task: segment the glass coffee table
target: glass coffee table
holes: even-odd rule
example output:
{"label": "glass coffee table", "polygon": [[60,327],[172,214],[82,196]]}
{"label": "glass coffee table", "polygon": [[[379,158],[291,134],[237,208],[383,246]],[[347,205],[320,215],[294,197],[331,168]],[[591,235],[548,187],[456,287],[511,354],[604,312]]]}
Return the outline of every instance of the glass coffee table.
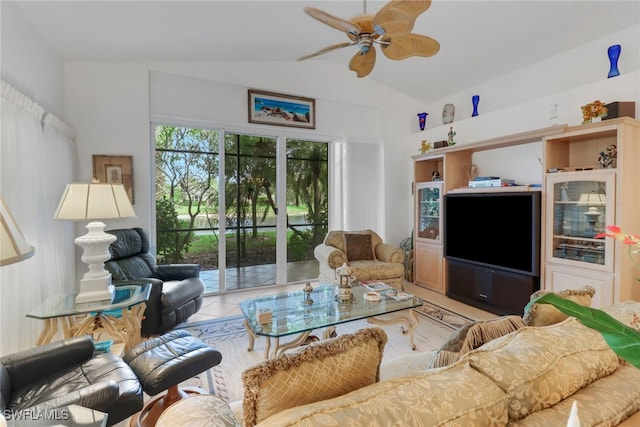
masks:
{"label": "glass coffee table", "polygon": [[[415,351],[414,333],[419,321],[413,309],[424,304],[420,298],[404,293],[404,299],[398,300],[390,296],[384,296],[378,301],[367,301],[363,295],[371,290],[361,285],[354,285],[352,289],[353,297],[348,303],[335,301],[336,285],[318,285],[309,296],[313,303],[305,303],[305,295],[303,290],[246,300],[239,304],[245,317],[244,323],[249,335],[249,351],[253,350],[256,335],[266,337],[265,358],[274,357],[305,342],[313,330],[324,328],[323,340],[335,334],[336,325],[366,318],[370,323],[382,325],[403,324],[402,332],[409,335],[411,348]],[[280,344],[280,337],[295,336],[290,342]],[[272,317],[260,323],[259,316],[268,316],[269,311]],[[388,318],[382,319],[375,317],[394,313]],[[271,338],[275,339],[275,347],[271,350]]]}

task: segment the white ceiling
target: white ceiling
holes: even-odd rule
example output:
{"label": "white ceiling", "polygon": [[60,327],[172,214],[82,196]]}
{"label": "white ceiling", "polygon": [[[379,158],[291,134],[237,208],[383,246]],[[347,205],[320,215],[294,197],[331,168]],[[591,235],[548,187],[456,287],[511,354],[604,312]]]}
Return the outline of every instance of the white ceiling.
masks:
{"label": "white ceiling", "polygon": [[[19,7],[60,57],[65,60],[105,60],[128,61],[154,60],[171,61],[208,60],[233,61],[291,61],[326,46],[347,41],[344,34],[313,19],[303,12],[304,6],[314,6],[338,17],[349,19],[363,12],[363,0],[273,1],[269,0],[199,1],[49,1],[17,1]],[[640,23],[640,1],[562,1],[523,0],[483,1],[435,0],[429,9],[416,20],[414,32],[435,38],[441,45],[440,53],[430,58],[411,58],[401,61],[392,61],[379,53],[374,71],[367,77],[426,102],[434,101],[450,94],[628,27]],[[348,47],[307,61],[334,61],[346,67],[356,48]],[[374,13],[387,2],[368,0],[367,12]]]}

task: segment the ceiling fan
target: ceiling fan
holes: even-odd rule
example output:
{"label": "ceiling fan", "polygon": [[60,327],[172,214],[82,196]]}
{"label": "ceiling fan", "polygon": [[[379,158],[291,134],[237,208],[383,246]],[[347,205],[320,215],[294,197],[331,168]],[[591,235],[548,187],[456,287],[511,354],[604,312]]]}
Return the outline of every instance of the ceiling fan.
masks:
{"label": "ceiling fan", "polygon": [[360,79],[371,73],[375,64],[376,56],[375,44],[380,45],[382,51],[388,59],[399,60],[414,56],[428,57],[436,54],[440,50],[440,45],[435,39],[422,35],[411,33],[416,19],[419,15],[427,10],[431,4],[431,0],[392,0],[384,6],[374,15],[366,14],[366,0],[364,0],[364,13],[349,20],[342,19],[315,8],[309,7],[303,8],[305,12],[312,17],[334,28],[345,32],[350,41],[336,44],[326,47],[308,55],[302,56],[297,60],[304,60],[338,49],[356,45],[359,50],[350,61],[349,69],[355,72]]}

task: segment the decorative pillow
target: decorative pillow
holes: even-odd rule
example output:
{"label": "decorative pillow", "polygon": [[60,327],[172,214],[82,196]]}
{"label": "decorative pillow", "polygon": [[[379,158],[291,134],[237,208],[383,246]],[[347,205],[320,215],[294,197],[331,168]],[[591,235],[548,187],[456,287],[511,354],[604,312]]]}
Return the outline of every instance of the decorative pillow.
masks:
{"label": "decorative pillow", "polygon": [[508,408],[510,421],[521,419],[537,411],[553,406],[593,382],[614,372],[619,365],[617,356],[610,348],[600,333],[583,325],[576,319],[571,317],[560,323],[544,327],[524,327],[513,333],[494,340],[475,350],[466,354],[460,361],[468,360],[473,368],[488,377],[508,395]]}
{"label": "decorative pillow", "polygon": [[162,412],[155,425],[157,427],[190,427],[199,425],[204,426],[229,427],[240,427],[241,425],[226,401],[214,395],[198,395],[196,394],[175,403]]}
{"label": "decorative pillow", "polygon": [[296,352],[284,354],[274,359],[267,360],[244,371],[242,377],[244,386],[243,415],[245,426],[251,427],[274,414],[286,409],[340,396],[365,386],[379,381],[379,370],[387,337],[383,329],[374,327],[362,329],[352,334],[345,334],[335,338],[313,343]]}
{"label": "decorative pillow", "polygon": [[426,371],[405,377],[390,379],[376,383],[335,398],[288,409],[272,416],[259,425],[264,427],[281,426],[349,426],[353,427],[390,426],[462,426],[469,427],[504,426],[508,424],[507,395],[485,376],[472,369],[468,363],[458,363],[448,367]]}
{"label": "decorative pillow", "polygon": [[467,324],[458,329],[442,346],[437,352],[429,367],[432,368],[446,366],[456,361],[466,353],[479,347],[488,342],[517,330],[526,325],[519,316],[505,316],[500,318]]}
{"label": "decorative pillow", "polygon": [[370,260],[375,260],[374,256],[371,235],[369,234],[362,234],[344,233],[345,245],[345,251],[349,262],[353,261]]}
{"label": "decorative pillow", "polygon": [[[551,305],[547,304],[534,304],[523,316],[524,323],[528,326],[545,326],[557,323],[565,320],[568,316],[564,314]],[[559,296],[568,299],[586,307],[590,307],[593,295],[595,294],[595,289],[588,285],[578,290],[564,290],[555,293]],[[540,290],[533,293],[530,298],[530,301],[534,299],[550,292],[545,290]]]}

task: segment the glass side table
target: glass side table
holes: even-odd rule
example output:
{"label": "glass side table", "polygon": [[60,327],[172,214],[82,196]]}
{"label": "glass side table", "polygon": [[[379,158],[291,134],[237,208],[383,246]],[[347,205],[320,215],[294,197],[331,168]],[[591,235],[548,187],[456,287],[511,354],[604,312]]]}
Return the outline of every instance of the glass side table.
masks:
{"label": "glass side table", "polygon": [[41,345],[51,342],[61,326],[64,338],[68,338],[85,334],[92,335],[99,331],[104,331],[116,341],[124,345],[125,352],[141,341],[141,323],[151,289],[151,283],[141,282],[137,284],[116,286],[112,300],[79,303],[75,302],[76,291],[53,295],[29,312],[26,317],[43,320],[45,324],[36,344]]}

